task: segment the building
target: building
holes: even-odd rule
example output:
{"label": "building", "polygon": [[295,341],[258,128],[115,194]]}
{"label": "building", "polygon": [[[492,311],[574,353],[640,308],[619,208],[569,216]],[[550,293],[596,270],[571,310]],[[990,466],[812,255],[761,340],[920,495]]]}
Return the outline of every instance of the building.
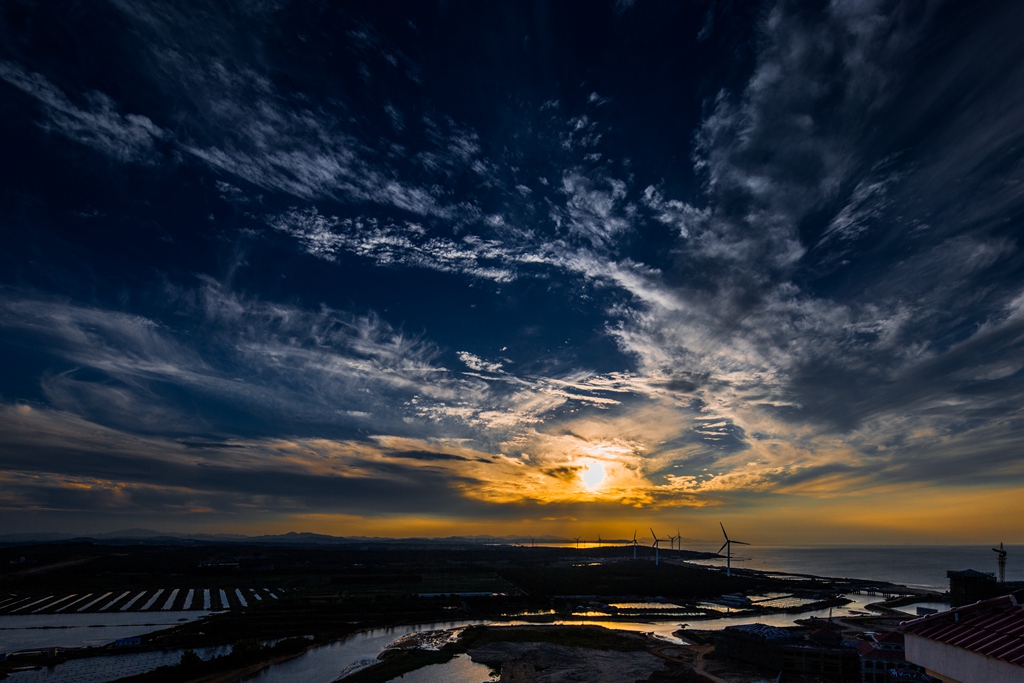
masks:
{"label": "building", "polygon": [[859,657],[855,649],[841,644],[841,635],[836,643],[832,634],[817,632],[808,640],[797,631],[760,624],[725,627],[722,632],[716,650],[720,650],[725,656],[752,664],[770,671],[812,675],[833,679],[856,681],[860,678]]}
{"label": "building", "polygon": [[800,635],[792,631],[763,624],[751,624],[725,627],[722,632],[716,649],[729,658],[740,660],[768,670],[779,671],[783,669],[783,660],[782,645],[798,643],[802,640]]}
{"label": "building", "polygon": [[957,607],[996,597],[1007,592],[1003,585],[997,582],[993,573],[985,573],[970,569],[960,571],[947,571],[950,587],[950,607]]}
{"label": "building", "polygon": [[834,680],[857,681],[860,676],[860,661],[857,651],[851,646],[834,647],[798,644],[783,647],[783,671],[816,676]]}
{"label": "building", "polygon": [[923,667],[927,674],[947,683],[1019,683],[1024,680],[1024,606],[1018,602],[1024,593],[1017,593],[978,602],[906,622],[901,626],[905,636],[905,651],[907,660]]}
{"label": "building", "polygon": [[872,638],[857,645],[857,650],[860,657],[862,683],[888,683],[893,680],[900,681],[931,680],[926,677],[914,676],[924,671],[922,667],[906,661],[904,635],[896,631],[877,635]]}

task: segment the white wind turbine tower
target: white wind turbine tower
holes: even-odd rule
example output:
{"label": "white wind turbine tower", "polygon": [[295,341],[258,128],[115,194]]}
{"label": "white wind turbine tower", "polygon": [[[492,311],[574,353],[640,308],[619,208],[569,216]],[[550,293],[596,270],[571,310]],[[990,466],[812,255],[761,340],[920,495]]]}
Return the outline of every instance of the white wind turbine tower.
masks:
{"label": "white wind turbine tower", "polygon": [[655,563],[657,567],[659,563],[659,543],[666,539],[659,539],[654,532],[652,528],[650,528],[652,535],[654,539],[652,547],[655,549]]}
{"label": "white wind turbine tower", "polygon": [[636,536],[636,530],[634,530],[634,533],[632,541],[633,551],[633,558],[635,561],[636,557],[637,549],[638,544]]}
{"label": "white wind turbine tower", "polygon": [[747,545],[751,545],[748,543],[729,539],[729,538],[721,522],[720,521],[720,526],[722,529],[723,535],[725,538],[725,542],[718,552],[720,554],[724,548],[727,552],[727,577],[731,577],[731,548],[732,544]]}

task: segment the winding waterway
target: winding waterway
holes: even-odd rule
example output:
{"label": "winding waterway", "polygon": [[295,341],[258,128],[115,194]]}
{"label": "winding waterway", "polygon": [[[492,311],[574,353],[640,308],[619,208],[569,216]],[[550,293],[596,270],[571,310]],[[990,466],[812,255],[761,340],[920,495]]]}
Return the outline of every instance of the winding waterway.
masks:
{"label": "winding waterway", "polygon": [[[537,623],[523,620],[495,621],[481,621],[477,620],[421,624],[376,629],[358,633],[344,640],[312,649],[300,657],[270,667],[248,680],[257,683],[290,683],[297,680],[306,683],[331,683],[342,676],[376,663],[378,655],[392,642],[405,635],[418,631],[462,628],[473,624],[492,625],[527,625]],[[733,625],[763,623],[778,626],[790,626],[795,620],[812,617],[827,618],[831,612],[827,609],[791,614],[750,615],[697,620],[688,623],[689,628],[705,630],[719,630]],[[554,625],[596,625],[614,629],[645,633],[681,645],[687,643],[672,634],[682,626],[679,621],[631,621],[588,619],[553,621]],[[476,683],[489,679],[479,677],[482,670],[450,662],[430,671],[431,676],[444,676],[436,679],[457,683]],[[850,595],[851,604],[832,610],[833,617],[846,616],[864,611],[867,604],[881,600],[876,596]],[[403,681],[420,681],[407,674]],[[435,679],[423,679],[424,683]]]}
{"label": "winding waterway", "polygon": [[[396,640],[416,632],[457,629],[472,625],[526,625],[539,623],[523,619],[504,620],[466,620],[405,625],[369,630],[355,634],[345,639],[311,649],[299,657],[271,666],[248,680],[257,683],[331,683],[343,676],[376,663],[378,655]],[[172,614],[166,621],[139,614],[111,615],[83,615],[60,619],[67,625],[55,628],[55,620],[44,615],[6,618],[7,635],[20,633],[16,640],[23,643],[99,644],[109,642],[114,638],[137,634],[181,623]],[[52,668],[17,673],[9,679],[13,683],[101,683],[178,662],[182,650],[173,650],[72,660]],[[461,656],[445,664],[432,665],[406,675],[402,683],[430,683],[445,681],[456,683],[478,683],[493,679],[488,668]],[[549,622],[558,625],[594,625],[621,630],[644,633],[678,644],[687,642],[673,635],[682,625],[679,620],[603,620],[599,619],[566,619]],[[788,626],[796,619],[812,617],[828,618],[829,609],[794,614],[782,614],[725,616],[714,619],[694,619],[686,622],[689,629],[718,630],[729,626],[753,623]],[[863,612],[867,604],[880,600],[874,596],[850,595],[851,604],[832,610],[836,617]],[[222,648],[209,648],[198,651],[205,658],[227,652]]]}

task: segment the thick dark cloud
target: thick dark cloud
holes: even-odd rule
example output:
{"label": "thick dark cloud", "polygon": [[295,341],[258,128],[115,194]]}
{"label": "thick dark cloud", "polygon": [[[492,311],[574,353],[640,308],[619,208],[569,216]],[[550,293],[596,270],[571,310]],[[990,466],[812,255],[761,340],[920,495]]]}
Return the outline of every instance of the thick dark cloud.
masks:
{"label": "thick dark cloud", "polygon": [[390,457],[423,461],[466,461],[469,459],[460,455],[448,453],[423,451],[401,451],[389,453]]}

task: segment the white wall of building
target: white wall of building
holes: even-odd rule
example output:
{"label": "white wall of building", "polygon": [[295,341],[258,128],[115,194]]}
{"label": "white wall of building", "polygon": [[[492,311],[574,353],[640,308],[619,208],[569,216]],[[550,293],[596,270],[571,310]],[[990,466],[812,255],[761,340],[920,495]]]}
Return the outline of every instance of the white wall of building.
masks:
{"label": "white wall of building", "polygon": [[926,668],[928,673],[951,683],[1021,683],[1024,679],[1024,667],[1017,666],[1004,661],[992,658],[950,645],[907,633],[905,637],[905,651],[907,660]]}

